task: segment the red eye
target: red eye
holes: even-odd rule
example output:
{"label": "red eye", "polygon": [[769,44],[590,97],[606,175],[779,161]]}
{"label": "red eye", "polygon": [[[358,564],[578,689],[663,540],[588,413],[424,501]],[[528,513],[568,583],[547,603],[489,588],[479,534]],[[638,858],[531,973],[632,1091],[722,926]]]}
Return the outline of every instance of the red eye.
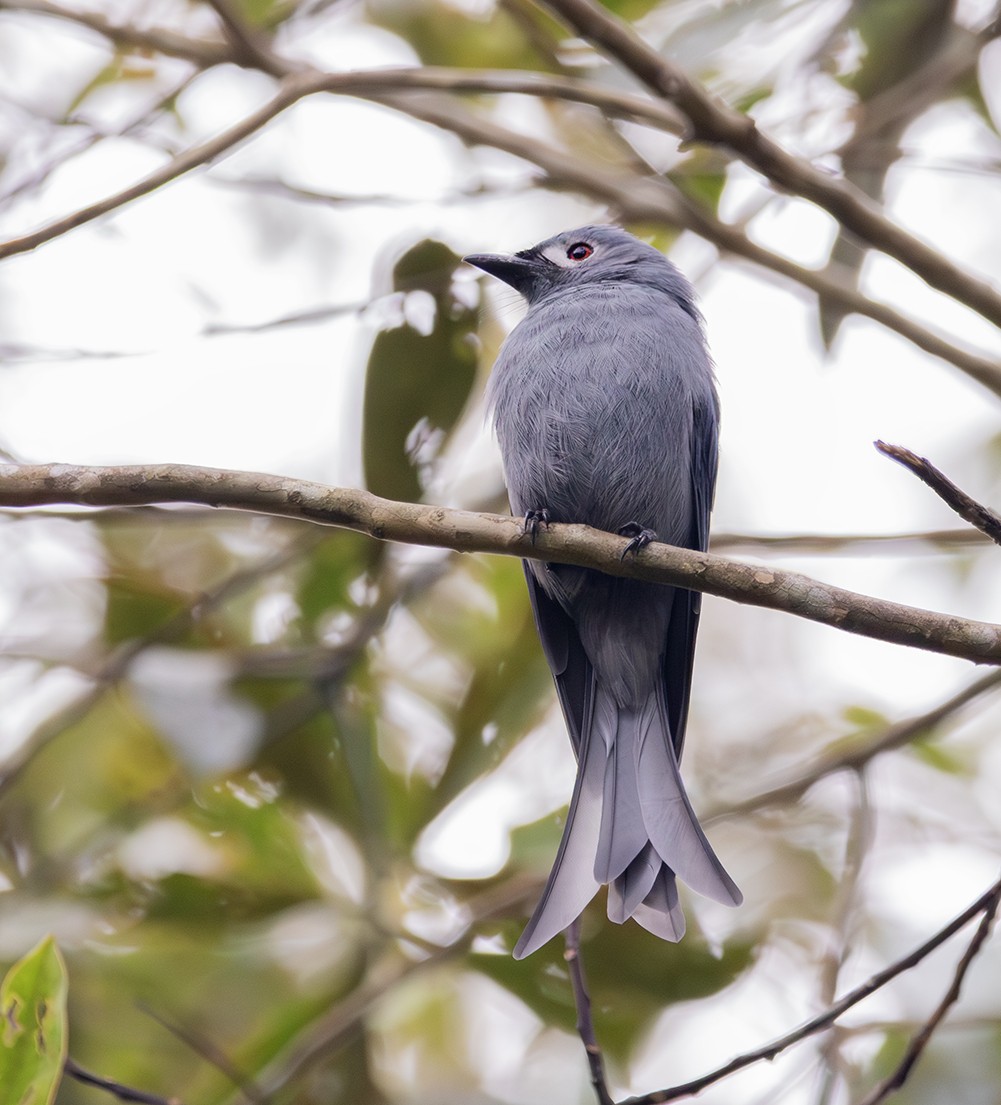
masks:
{"label": "red eye", "polygon": [[566,254],[567,258],[573,261],[578,262],[585,260],[593,254],[593,247],[584,242],[578,242],[569,247]]}

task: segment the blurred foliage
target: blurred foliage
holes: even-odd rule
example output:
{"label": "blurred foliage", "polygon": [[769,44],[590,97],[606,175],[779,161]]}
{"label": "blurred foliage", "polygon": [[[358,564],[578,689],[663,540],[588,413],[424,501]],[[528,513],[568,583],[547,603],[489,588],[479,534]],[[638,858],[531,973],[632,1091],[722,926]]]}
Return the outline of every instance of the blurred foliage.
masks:
{"label": "blurred foliage", "polygon": [[[106,1077],[193,1105],[387,1105],[591,1100],[561,942],[520,963],[509,954],[555,854],[569,791],[570,762],[517,560],[395,549],[356,535],[224,514],[161,511],[0,518],[0,549],[11,549],[3,598],[5,691],[14,702],[0,760],[0,958],[6,966],[0,1105],[47,1100],[65,1043],[65,978],[52,940],[52,932],[67,956],[73,1059]],[[665,1086],[697,1060],[705,1070],[813,1015],[842,981],[910,949],[883,898],[862,921],[848,830],[860,807],[841,775],[820,779],[797,801],[759,809],[709,830],[748,894],[743,910],[725,912],[686,896],[690,932],[676,946],[605,919],[601,895],[584,916],[581,953],[616,1088],[640,1091],[638,1069]],[[846,174],[877,201],[901,156],[904,131],[926,110],[958,97],[997,130],[979,66],[981,46],[950,0],[720,0],[609,0],[605,5],[739,109],[779,124],[812,153],[814,103],[845,96],[836,149]],[[463,446],[479,431],[481,380],[509,321],[509,300],[481,297],[428,208],[417,206],[404,235],[387,214],[384,251],[370,266],[371,299],[344,314],[365,316],[357,394],[335,430],[356,443],[366,487],[392,500],[429,500],[466,473]],[[331,48],[341,71],[368,64],[336,38],[393,44],[389,61],[577,76],[617,92],[636,83],[527,1],[370,0],[365,4],[240,0],[225,10],[310,52]],[[689,761],[707,807],[770,788],[777,774],[869,745],[894,721],[878,702],[845,708],[818,693],[806,716],[782,716],[766,633],[702,646],[700,672],[710,664],[724,702],[734,684],[741,740],[725,742],[725,705],[695,711]],[[569,103],[466,95],[454,103],[615,173],[662,177],[704,212],[746,220],[785,201],[748,187],[730,154]],[[177,82],[178,61],[150,50],[79,45],[85,77],[54,74],[40,124],[60,156],[82,133],[171,150],[205,128]],[[928,729],[884,771],[899,788],[872,853],[914,855],[913,840],[955,846],[960,814],[972,820],[971,837],[996,844],[995,803],[972,786],[989,753],[946,723]],[[262,159],[276,179],[246,178],[253,199],[238,214],[272,246],[261,270],[303,247],[326,279],[354,267],[333,249],[314,206],[299,238],[254,189],[351,213],[360,198],[290,187],[316,151],[283,146],[275,121]],[[919,986],[879,1008],[883,1019],[826,1041],[807,1058],[859,1098],[897,1062],[929,997]],[[499,211],[580,212],[557,178],[541,183],[491,150],[454,151],[460,181],[443,204],[486,203],[468,222],[490,228]],[[953,1042],[929,1048],[930,1090],[913,1080],[900,1101],[995,1103],[1000,1010],[992,994],[975,1029],[990,1036],[965,1082]],[[728,1082],[706,1093],[705,1102],[829,1101],[777,1063],[759,1083]],[[213,128],[261,90],[243,69],[212,89]],[[168,2],[134,17],[205,34],[212,11]],[[840,278],[857,285],[865,251],[842,235],[833,239],[829,262]],[[406,158],[392,159],[375,210],[392,209],[409,185]],[[275,415],[292,419],[313,401],[281,380],[276,360]],[[682,235],[676,225],[646,223],[631,227],[666,253]],[[456,493],[466,506],[494,505],[496,478]],[[97,1092],[64,1079],[57,1105],[93,1105]],[[822,301],[818,331],[830,345],[843,315]],[[45,1047],[23,1030],[29,1011],[41,1017]],[[27,180],[45,177],[44,158],[32,148]],[[797,47],[765,61],[765,44],[793,41]],[[135,418],[159,416],[154,390]],[[128,106],[114,128],[108,103]]]}
{"label": "blurred foliage", "polygon": [[401,324],[377,334],[368,360],[363,415],[363,455],[367,487],[378,495],[395,500],[420,501],[428,473],[469,399],[476,373],[477,357],[475,337],[478,313],[455,296],[452,285],[454,272],[461,260],[445,244],[428,240],[408,248],[392,267],[392,290],[401,294]]}

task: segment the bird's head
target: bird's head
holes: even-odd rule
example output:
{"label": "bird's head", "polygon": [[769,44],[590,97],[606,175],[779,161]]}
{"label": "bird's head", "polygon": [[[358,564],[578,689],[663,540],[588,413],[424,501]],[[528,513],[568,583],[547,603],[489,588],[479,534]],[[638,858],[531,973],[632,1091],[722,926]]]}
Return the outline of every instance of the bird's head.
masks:
{"label": "bird's head", "polygon": [[654,248],[616,226],[601,225],[582,227],[560,233],[532,247],[511,255],[497,254],[474,254],[463,258],[466,262],[505,282],[523,295],[530,305],[551,296],[595,283],[631,283],[659,289],[674,299],[693,317],[698,317],[692,287],[678,269]]}

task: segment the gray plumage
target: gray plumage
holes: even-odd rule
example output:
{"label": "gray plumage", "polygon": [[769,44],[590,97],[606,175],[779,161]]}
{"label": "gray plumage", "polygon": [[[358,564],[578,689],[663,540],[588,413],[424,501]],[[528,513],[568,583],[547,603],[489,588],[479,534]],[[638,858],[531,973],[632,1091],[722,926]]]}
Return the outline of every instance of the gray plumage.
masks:
{"label": "gray plumage", "polygon": [[[473,255],[465,260],[515,287],[529,302],[528,314],[504,342],[487,391],[502,452],[512,511],[529,519],[582,523],[632,535],[640,549],[654,530],[660,541],[705,550],[717,465],[718,399],[694,293],[684,276],[657,251],[616,227],[589,226],[561,234],[513,256]],[[608,917],[619,924],[629,917],[668,941],[681,939],[685,924],[674,877],[723,904],[740,904],[741,895],[709,845],[688,800],[678,769],[684,737],[700,598],[696,592],[617,578],[584,569],[529,561],[525,570],[535,617],[579,766],[561,844],[543,896],[514,952],[519,959],[540,947],[577,918],[602,884],[608,884]]]}

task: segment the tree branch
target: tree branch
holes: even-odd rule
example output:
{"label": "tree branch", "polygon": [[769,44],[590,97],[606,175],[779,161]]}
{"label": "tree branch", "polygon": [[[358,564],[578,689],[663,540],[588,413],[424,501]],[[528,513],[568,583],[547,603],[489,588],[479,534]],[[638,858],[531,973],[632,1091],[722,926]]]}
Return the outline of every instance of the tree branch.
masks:
{"label": "tree branch", "polygon": [[540,0],[542,6],[552,11],[572,29],[629,70],[650,89],[678,107],[689,120],[691,139],[724,146],[783,190],[810,200],[831,214],[842,226],[884,253],[898,260],[932,286],[972,308],[996,325],[1001,327],[1001,293],[984,280],[974,276],[888,218],[872,201],[843,177],[836,177],[795,156],[760,131],[752,118],[728,106],[642,40],[630,25],[591,0]]}
{"label": "tree branch", "polygon": [[[677,133],[683,123],[670,106],[644,97],[623,94],[569,78],[530,73],[425,68],[326,73],[296,69],[292,64],[269,53],[265,71],[303,82],[284,104],[279,99],[204,145],[185,151],[140,183],[25,236],[0,244],[0,258],[30,250],[103,215],[220,156],[300,98],[323,91],[367,99],[448,130],[465,141],[505,150],[544,168],[557,188],[569,186],[615,206],[623,218],[677,225],[701,235],[724,252],[744,258],[801,285],[850,312],[874,319],[926,351],[955,365],[1001,397],[1001,371],[995,359],[961,347],[825,273],[806,268],[751,241],[739,228],[729,225],[691,203],[663,179],[642,179],[577,160],[547,145],[461,110],[456,104],[437,104],[405,93],[433,90],[460,93],[518,93],[590,104],[604,112]],[[82,23],[121,45],[131,43],[147,50],[160,36],[125,25],[112,25],[100,17],[82,16],[44,0],[11,0],[7,8],[43,13]],[[164,52],[187,58],[195,64],[248,63],[242,52],[169,34],[162,45]]]}
{"label": "tree branch", "polygon": [[167,1097],[142,1091],[88,1071],[81,1067],[71,1058],[67,1057],[64,1064],[64,1073],[82,1084],[89,1085],[106,1091],[121,1101],[135,1105],[181,1105],[180,1099],[175,1097]]}
{"label": "tree branch", "polygon": [[201,68],[207,68],[234,60],[230,46],[221,40],[194,39],[165,28],[147,29],[131,24],[113,22],[98,12],[65,8],[48,0],[4,0],[3,9],[42,15],[83,26],[102,36],[121,49],[152,52],[189,61]]}
{"label": "tree branch", "polygon": [[950,987],[928,1021],[912,1039],[897,1069],[861,1101],[859,1105],[878,1105],[905,1083],[928,1043],[931,1037],[950,1009],[959,999],[963,982],[970,967],[989,936],[1001,899],[1001,884],[995,889],[985,909],[978,928],[958,964]]}
{"label": "tree branch", "polygon": [[694,1095],[731,1074],[763,1060],[771,1061],[789,1047],[829,1027],[848,1010],[907,970],[915,966],[969,923],[976,915],[995,912],[1001,892],[1001,878],[991,888],[961,914],[912,952],[871,977],[826,1010],[789,1033],[756,1050],[740,1055],[723,1066],[699,1078],[684,1084],[624,1100],[620,1105],[656,1105]]}
{"label": "tree branch", "polygon": [[904,447],[889,444],[877,440],[874,445],[879,452],[903,465],[929,487],[957,514],[996,543],[1001,545],[1001,516],[976,501],[961,489],[925,458],[919,456]]}
{"label": "tree branch", "polygon": [[565,945],[564,958],[567,964],[577,1015],[577,1030],[585,1050],[591,1076],[591,1080],[599,1105],[614,1105],[605,1077],[602,1053],[596,1037],[592,1018],[591,1001],[580,956],[580,921],[577,917],[565,931]]}
{"label": "tree branch", "polygon": [[233,148],[313,89],[307,75],[291,75],[283,81],[278,94],[240,122],[206,142],[186,150],[135,184],[111,196],[76,211],[33,232],[0,244],[0,259],[29,251],[80,226],[90,222],[147,194],[182,175],[213,160]]}
{"label": "tree branch", "polygon": [[1001,369],[996,358],[957,345],[885,304],[871,299],[853,287],[824,272],[807,268],[750,240],[739,227],[730,225],[692,203],[663,178],[645,178],[610,169],[591,160],[578,159],[561,149],[516,132],[462,109],[458,104],[421,97],[347,89],[342,86],[340,91],[365,97],[457,135],[468,143],[501,149],[542,168],[550,176],[550,187],[575,190],[608,203],[623,220],[673,225],[698,234],[726,254],[739,257],[809,289],[825,299],[891,329],[920,348],[955,365],[996,395],[1001,397]]}
{"label": "tree branch", "polygon": [[743,801],[710,812],[702,818],[703,824],[745,816],[765,808],[795,803],[813,786],[823,778],[846,770],[859,771],[878,755],[900,748],[913,741],[929,735],[948,718],[983,695],[1001,687],[1001,670],[993,670],[926,713],[889,725],[873,738],[857,746],[838,753],[821,755],[799,775],[789,781]]}
{"label": "tree branch", "polygon": [[361,490],[335,488],[279,476],[177,465],[93,467],[56,464],[30,466],[0,465],[0,506],[19,507],[65,504],[104,506],[183,502],[289,517],[361,531],[377,539],[453,549],[462,552],[489,552],[591,567],[610,574],[686,587],[744,603],[782,611],[860,635],[980,662],[1001,663],[1001,626],[905,606],[839,588],[797,573],[736,562],[714,555],[653,543],[637,556],[620,559],[628,539],[579,525],[554,525],[533,543],[524,534],[520,522],[509,517],[390,501]]}

